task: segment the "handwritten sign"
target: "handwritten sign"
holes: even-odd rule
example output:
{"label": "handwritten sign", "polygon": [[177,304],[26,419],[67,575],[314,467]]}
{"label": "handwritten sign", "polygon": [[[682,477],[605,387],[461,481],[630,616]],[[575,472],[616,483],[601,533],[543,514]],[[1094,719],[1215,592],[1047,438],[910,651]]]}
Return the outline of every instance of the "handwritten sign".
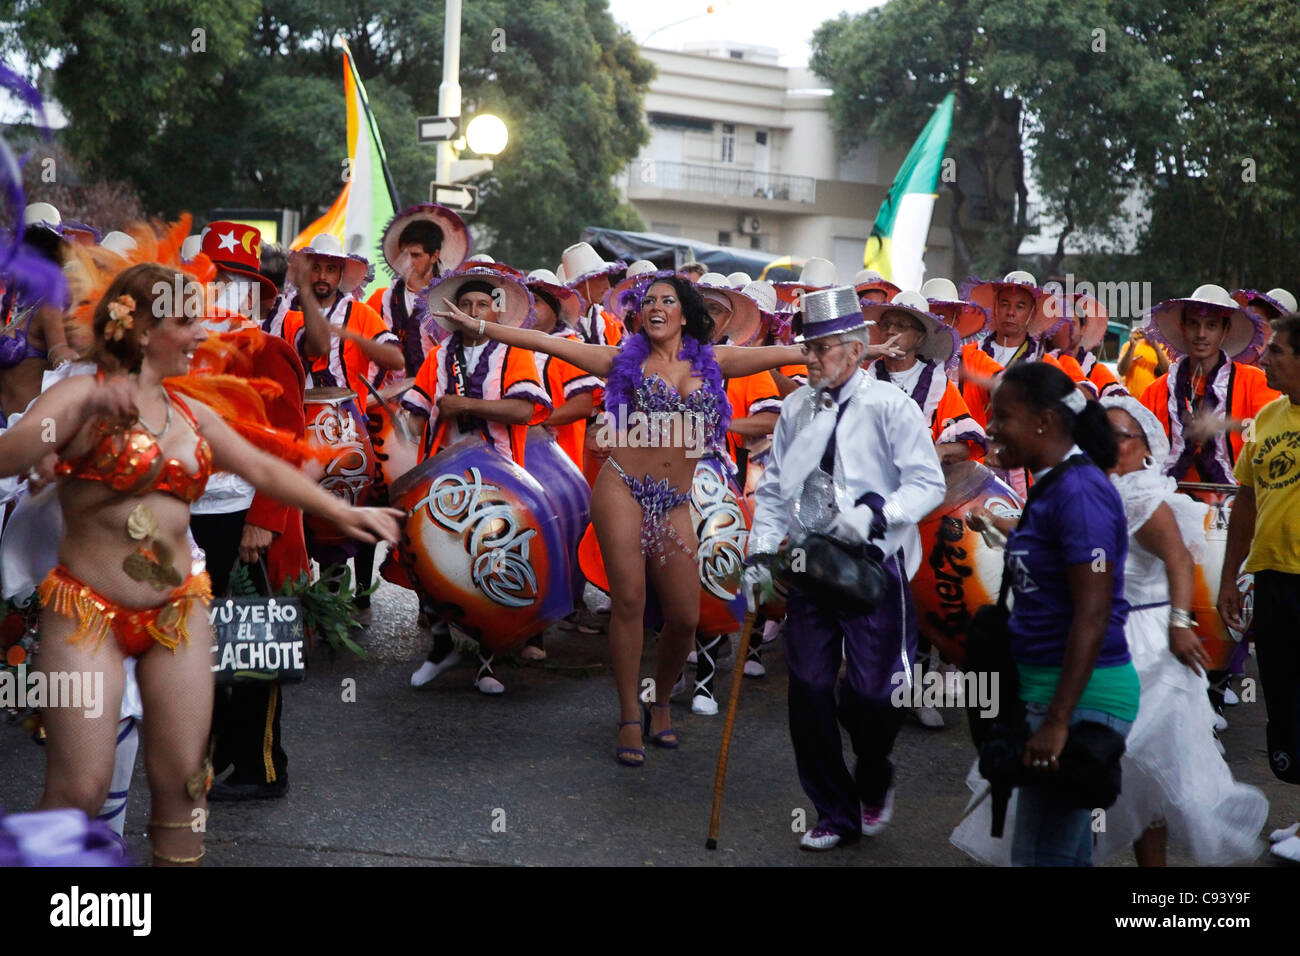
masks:
{"label": "handwritten sign", "polygon": [[208,610],[215,637],[212,669],[217,684],[250,681],[298,682],[304,678],[306,646],[302,608],[298,599],[250,597],[216,600]]}

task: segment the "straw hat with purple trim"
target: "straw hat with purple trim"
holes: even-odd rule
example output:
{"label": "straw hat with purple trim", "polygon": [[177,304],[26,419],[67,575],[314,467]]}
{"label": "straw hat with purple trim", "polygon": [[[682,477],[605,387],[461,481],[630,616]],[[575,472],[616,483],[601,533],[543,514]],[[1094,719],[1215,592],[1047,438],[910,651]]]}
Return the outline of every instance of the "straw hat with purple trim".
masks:
{"label": "straw hat with purple trim", "polygon": [[24,212],[24,228],[33,227],[41,228],[61,236],[63,232],[62,216],[57,208],[50,203],[42,202],[36,202],[26,205]]}
{"label": "straw hat with purple trim", "polygon": [[826,259],[818,257],[812,257],[807,260],[801,270],[798,280],[793,282],[777,282],[773,285],[779,299],[784,302],[796,304],[801,294],[839,286],[837,271],[833,263]]}
{"label": "straw hat with purple trim", "polygon": [[612,286],[604,298],[603,305],[607,310],[621,315],[624,309],[632,307],[630,303],[620,307],[620,303],[626,295],[639,285],[645,284],[659,271],[657,266],[650,260],[635,260],[627,269],[625,277]]}
{"label": "straw hat with purple trim", "polygon": [[438,269],[442,274],[448,274],[460,268],[472,250],[473,242],[467,226],[461,217],[451,209],[435,203],[419,203],[395,215],[384,228],[381,248],[386,264],[395,276],[404,274],[405,269],[399,269],[401,253],[398,243],[403,230],[414,221],[427,221],[437,226],[442,232],[443,239],[439,254]]}
{"label": "straw hat with purple trim", "polygon": [[706,301],[711,300],[723,304],[732,314],[729,322],[715,331],[715,337],[725,334],[733,344],[746,345],[758,338],[764,331],[763,315],[756,301],[752,298],[730,287],[728,277],[718,273],[707,273],[697,281],[695,288]]}
{"label": "straw hat with purple trim", "polygon": [[1064,299],[1067,313],[1066,322],[1056,331],[1051,340],[1052,347],[1070,353],[1080,349],[1086,352],[1096,348],[1104,338],[1109,322],[1108,312],[1095,297],[1076,292]]}
{"label": "straw hat with purple trim", "polygon": [[989,311],[974,303],[961,299],[955,284],[947,278],[937,277],[926,281],[920,289],[920,294],[927,299],[932,314],[938,315],[955,330],[959,338],[964,340],[988,331],[991,327],[991,317]]}
{"label": "straw hat with purple trim", "polygon": [[861,299],[868,291],[878,291],[884,293],[886,301],[892,300],[901,290],[898,286],[886,279],[879,273],[873,270],[862,269],[856,274],[854,280],[855,289]]}
{"label": "straw hat with purple trim", "polygon": [[593,278],[610,275],[626,269],[626,264],[621,261],[605,262],[588,242],[579,242],[564,250],[561,263],[565,284],[572,289],[579,284]]}
{"label": "straw hat with purple trim", "polygon": [[831,288],[808,291],[803,296],[803,310],[794,323],[795,343],[801,343],[832,335],[845,333],[865,327],[867,323],[859,303],[856,291],[852,286],[832,286]]}
{"label": "straw hat with purple trim", "polygon": [[1228,323],[1220,348],[1230,357],[1235,357],[1250,348],[1258,336],[1262,341],[1262,334],[1255,322],[1222,286],[1206,284],[1198,287],[1189,297],[1165,300],[1152,307],[1145,317],[1144,326],[1154,338],[1182,356],[1190,353],[1182,329],[1182,317],[1187,313],[1224,317]]}
{"label": "straw hat with purple trim", "polygon": [[341,277],[338,287],[340,293],[346,295],[363,283],[369,270],[369,261],[364,257],[354,254],[346,254],[339,239],[330,233],[320,233],[311,239],[308,244],[295,251],[295,254],[312,256],[340,261],[342,268]]}
{"label": "straw hat with purple trim", "polygon": [[[521,279],[488,266],[471,266],[436,280],[421,297],[427,296],[429,312],[445,311],[444,298],[455,304],[466,284],[481,282],[493,289],[492,296],[499,309],[497,321],[502,325],[520,327],[530,325],[533,318],[533,295]],[[449,331],[455,331],[458,327],[439,316],[435,316],[437,323]]]}
{"label": "straw hat with purple trim", "polygon": [[542,293],[552,298],[558,306],[556,310],[557,318],[562,325],[571,328],[575,327],[580,320],[582,311],[581,300],[577,293],[563,285],[554,273],[544,268],[539,268],[527,274],[525,285],[535,295]]}
{"label": "straw hat with purple trim", "polygon": [[1274,318],[1297,311],[1297,300],[1287,289],[1275,288],[1263,293],[1253,290],[1239,289],[1231,293],[1232,298],[1243,307],[1256,326],[1258,332],[1254,344],[1232,358],[1247,364],[1256,364],[1271,340],[1274,331],[1269,323]]}
{"label": "straw hat with purple trim", "polygon": [[1035,338],[1054,335],[1067,320],[1063,301],[1060,295],[1038,285],[1033,275],[1025,271],[1017,270],[1008,273],[1002,280],[983,280],[971,277],[964,281],[959,291],[961,297],[985,309],[994,321],[996,316],[996,304],[999,293],[1005,289],[1012,288],[1028,293],[1034,299],[1034,308],[1028,323],[1028,334]]}
{"label": "straw hat with purple trim", "polygon": [[[927,361],[935,361],[945,366],[955,363],[959,347],[959,340],[955,330],[940,317],[930,312],[928,299],[918,292],[908,290],[897,293],[889,302],[868,304],[861,309],[865,319],[875,326],[887,312],[901,312],[921,323],[926,335],[915,351],[919,359]],[[872,333],[873,340],[885,341],[885,335],[873,328]]]}
{"label": "straw hat with purple trim", "polygon": [[727,275],[728,283],[734,288],[742,288],[750,284],[753,280],[749,274],[742,271],[736,271]]}

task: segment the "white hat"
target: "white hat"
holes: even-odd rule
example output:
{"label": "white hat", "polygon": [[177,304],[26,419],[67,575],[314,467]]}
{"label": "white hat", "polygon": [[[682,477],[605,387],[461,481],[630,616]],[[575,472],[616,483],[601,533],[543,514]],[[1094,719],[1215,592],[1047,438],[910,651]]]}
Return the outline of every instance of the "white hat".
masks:
{"label": "white hat", "polygon": [[1253,320],[1222,286],[1206,284],[1198,287],[1186,298],[1166,300],[1156,304],[1147,314],[1144,326],[1153,333],[1154,337],[1180,354],[1186,355],[1189,351],[1182,329],[1182,320],[1185,309],[1190,306],[1220,314],[1227,319],[1227,327],[1220,347],[1231,359],[1251,347],[1252,341],[1259,332]]}
{"label": "white hat", "polygon": [[770,316],[775,314],[779,306],[776,292],[771,283],[765,280],[755,280],[748,283],[740,290],[742,294],[754,300],[761,310]]}
{"label": "white hat", "polygon": [[527,274],[525,285],[532,291],[543,291],[556,299],[560,307],[557,318],[560,323],[571,328],[577,324],[581,317],[582,307],[581,300],[577,293],[563,285],[554,273],[544,268],[539,268]]}
{"label": "white hat", "polygon": [[388,267],[397,275],[401,251],[398,244],[402,233],[410,223],[421,220],[431,222],[441,230],[443,239],[439,252],[438,267],[443,274],[453,272],[462,265],[473,246],[473,241],[467,226],[461,217],[451,209],[435,203],[419,203],[395,215],[385,227],[382,237],[381,250]]}
{"label": "white hat", "polygon": [[562,255],[562,267],[564,271],[565,283],[571,288],[589,279],[626,269],[625,263],[617,261],[612,263],[604,261],[588,242],[579,242],[567,248]]}
{"label": "white hat", "polygon": [[465,260],[465,264],[474,263],[482,263],[493,264],[497,261],[494,258],[486,254],[480,253],[470,256]]}
{"label": "white hat", "polygon": [[181,246],[180,255],[182,262],[188,263],[193,261],[200,251],[203,238],[201,234],[195,234],[186,237]]}
{"label": "white hat", "polygon": [[727,278],[730,285],[736,288],[741,288],[749,284],[753,281],[752,277],[748,274],[742,271],[736,271],[729,274]]}
{"label": "white hat", "polygon": [[940,318],[930,312],[928,300],[917,291],[900,291],[887,303],[870,303],[862,307],[863,316],[874,325],[886,312],[901,311],[920,322],[925,332],[925,337],[917,350],[917,355],[924,360],[932,360],[945,365],[955,357],[959,342],[955,331]]}
{"label": "white hat", "polygon": [[[478,281],[484,282],[502,293],[499,297],[494,294],[494,301],[501,303],[501,310],[498,320],[501,325],[520,327],[527,325],[533,317],[533,295],[520,278],[489,266],[471,266],[452,274],[442,277],[429,286],[427,293],[421,293],[422,297],[427,296],[429,313],[444,310],[443,298],[455,304],[463,286],[469,282]],[[447,323],[443,318],[435,316],[437,322],[450,331],[455,331],[458,327]]]}
{"label": "white hat", "polygon": [[367,259],[359,255],[345,253],[341,241],[331,233],[323,232],[313,237],[307,245],[295,251],[302,254],[340,260],[343,265],[338,289],[341,294],[348,294],[358,287],[364,281],[369,270],[369,263]]}
{"label": "white hat", "polygon": [[1038,285],[1034,275],[1022,270],[1013,270],[999,280],[981,280],[973,277],[962,284],[962,298],[975,304],[986,310],[990,317],[995,316],[997,297],[1002,288],[1015,287],[1029,294],[1034,299],[1034,309],[1028,321],[1028,334],[1036,338],[1055,334],[1068,320],[1062,296]]}
{"label": "white hat", "polygon": [[625,307],[620,304],[623,297],[638,285],[642,285],[661,272],[651,260],[636,260],[627,268],[625,277],[610,288],[604,299],[604,307],[611,312],[621,315]]}
{"label": "white hat", "polygon": [[115,230],[105,235],[101,241],[99,246],[127,259],[138,247],[138,242],[131,236],[123,232]]}
{"label": "white hat", "polygon": [[807,292],[839,286],[837,271],[833,263],[826,259],[818,257],[812,257],[805,261],[797,281],[773,283],[779,299],[792,304],[798,300],[800,291]]}
{"label": "white hat", "polygon": [[891,299],[901,291],[900,287],[886,279],[878,271],[863,269],[855,275],[853,284],[860,297],[867,291],[874,290],[884,292],[887,300]]}
{"label": "white hat", "polygon": [[726,334],[732,343],[743,345],[750,344],[763,333],[765,325],[761,311],[756,301],[731,287],[727,277],[718,273],[707,273],[696,282],[695,287],[702,297],[723,303],[732,314],[725,325],[715,330],[715,338]]}
{"label": "white hat", "polygon": [[983,307],[962,299],[955,284],[949,278],[935,277],[924,282],[919,293],[930,303],[932,313],[938,315],[955,329],[960,339],[965,339],[988,330],[991,324],[991,314]]}
{"label": "white hat", "polygon": [[45,228],[61,235],[62,218],[58,209],[50,203],[42,202],[36,202],[26,205],[24,212],[24,227],[36,226]]}

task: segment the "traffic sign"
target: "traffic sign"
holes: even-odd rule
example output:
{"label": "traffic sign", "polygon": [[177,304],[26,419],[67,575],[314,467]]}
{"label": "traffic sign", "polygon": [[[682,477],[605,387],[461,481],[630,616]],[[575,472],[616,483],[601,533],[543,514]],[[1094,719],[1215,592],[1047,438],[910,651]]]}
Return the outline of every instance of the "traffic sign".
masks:
{"label": "traffic sign", "polygon": [[458,211],[464,214],[472,214],[477,211],[478,197],[478,187],[459,183],[448,183],[430,182],[430,201]]}
{"label": "traffic sign", "polygon": [[417,118],[417,143],[430,143],[451,141],[457,138],[459,130],[459,117],[445,116],[427,116]]}

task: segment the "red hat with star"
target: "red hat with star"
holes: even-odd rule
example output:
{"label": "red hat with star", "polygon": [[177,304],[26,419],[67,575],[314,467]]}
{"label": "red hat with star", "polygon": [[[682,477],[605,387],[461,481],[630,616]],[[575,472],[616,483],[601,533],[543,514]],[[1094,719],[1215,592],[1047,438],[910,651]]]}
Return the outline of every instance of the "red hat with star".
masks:
{"label": "red hat with star", "polygon": [[257,280],[262,283],[262,297],[273,297],[279,292],[274,283],[260,272],[260,255],[261,237],[260,230],[255,227],[233,221],[215,221],[208,224],[202,232],[200,249],[219,270]]}

